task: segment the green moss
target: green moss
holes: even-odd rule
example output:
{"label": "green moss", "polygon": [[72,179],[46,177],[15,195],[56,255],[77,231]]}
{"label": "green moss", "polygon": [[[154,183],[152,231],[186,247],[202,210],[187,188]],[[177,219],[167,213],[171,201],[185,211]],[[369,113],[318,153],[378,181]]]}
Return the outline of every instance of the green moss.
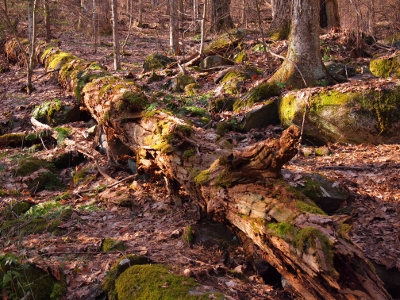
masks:
{"label": "green moss", "polygon": [[295,235],[296,231],[296,229],[292,224],[285,222],[281,222],[279,223],[271,223],[267,224],[267,228],[273,232],[273,233],[279,237],[284,239],[285,240],[290,240],[288,239]]}
{"label": "green moss", "polygon": [[295,202],[295,206],[302,212],[308,212],[314,214],[326,215],[326,213],[324,212],[316,205],[309,204],[303,201],[298,200],[296,201]]}
{"label": "green moss", "polygon": [[188,292],[198,286],[193,279],[173,274],[167,270],[164,266],[158,265],[137,265],[129,268],[118,277],[115,283],[118,300],[126,300],[130,299],[143,300],[152,300],[161,299],[166,300],[187,299],[223,299],[222,295],[218,293],[206,293],[198,295],[192,295]]}
{"label": "green moss", "polygon": [[1,232],[5,233],[9,235],[17,235],[24,236],[30,234],[36,234],[41,233],[45,231],[47,227],[47,223],[46,219],[42,218],[36,218],[29,220],[25,220],[20,218],[18,219],[5,221],[0,228]]}
{"label": "green moss", "polygon": [[174,132],[179,132],[183,134],[184,136],[189,137],[194,131],[191,125],[185,125],[181,124],[176,126]]}
{"label": "green moss", "polygon": [[149,71],[161,69],[165,68],[167,65],[174,61],[174,60],[163,55],[155,53],[156,54],[151,54],[147,55],[143,64],[143,67],[145,71]]}
{"label": "green moss", "polygon": [[64,107],[60,99],[56,98],[52,100],[46,101],[40,105],[36,106],[32,113],[32,116],[39,121],[43,122],[47,124],[54,124],[53,119],[57,112],[59,112],[63,111]]}
{"label": "green moss", "polygon": [[74,186],[78,186],[80,183],[85,182],[91,180],[88,175],[90,170],[88,170],[90,169],[86,167],[79,170],[77,170],[73,176],[72,181],[73,179]]}
{"label": "green moss", "polygon": [[134,112],[143,110],[148,104],[148,100],[146,96],[142,92],[138,92],[126,91],[123,95],[121,100],[119,103],[118,108],[118,112]]}
{"label": "green moss", "polygon": [[117,260],[117,261],[108,272],[102,283],[103,290],[107,292],[110,300],[117,300],[117,297],[115,289],[115,282],[119,275],[123,273],[125,270],[134,265],[140,265],[149,263],[149,259],[141,256],[133,255],[126,255]]}
{"label": "green moss", "polygon": [[190,226],[185,227],[183,231],[182,238],[184,241],[190,244],[192,244],[194,240],[195,236],[195,234],[193,226],[189,225]]}
{"label": "green moss", "polygon": [[240,99],[239,99],[234,103],[233,107],[234,111],[237,111],[243,108],[247,108],[250,107],[256,103],[260,102],[267,99],[271,98],[271,97],[280,95],[281,90],[279,86],[275,84],[266,82],[255,87]]}
{"label": "green moss", "polygon": [[19,161],[18,165],[15,170],[15,175],[18,176],[27,176],[40,169],[41,168],[49,169],[51,170],[55,170],[55,168],[53,164],[48,162],[44,160],[42,160],[32,157],[25,157],[27,158],[23,158]]}
{"label": "green moss", "polygon": [[339,236],[343,238],[344,239],[349,239],[349,235],[348,235],[353,225],[345,223],[340,223],[339,225],[338,232]]}
{"label": "green moss", "polygon": [[278,30],[270,31],[266,34],[273,40],[276,41],[288,39],[290,31],[290,27],[289,25],[287,26],[283,26]]}
{"label": "green moss", "polygon": [[224,136],[224,134],[232,130],[233,128],[231,123],[227,122],[219,122],[216,126],[216,133],[221,136]]}
{"label": "green moss", "polygon": [[86,84],[87,84],[95,79],[100,78],[105,76],[109,76],[109,72],[100,72],[92,73],[88,71],[82,71],[78,71],[78,72],[76,76],[75,75],[76,83],[74,87],[74,93],[77,100],[80,101],[82,100],[82,92]]}
{"label": "green moss", "polygon": [[200,172],[194,179],[195,183],[199,186],[204,185],[208,183],[210,179],[210,172],[208,169]]}
{"label": "green moss", "polygon": [[58,144],[62,144],[65,139],[67,138],[71,131],[71,129],[70,128],[62,127],[57,127],[53,129],[57,132],[57,142]]}
{"label": "green moss", "polygon": [[209,45],[205,47],[203,54],[206,56],[212,54],[217,54],[222,52],[226,52],[229,48],[233,48],[247,35],[247,31],[244,29],[233,29],[221,35],[212,41]]}
{"label": "green moss", "polygon": [[219,187],[228,188],[232,186],[233,182],[232,172],[231,172],[228,170],[224,170],[215,178],[214,182],[217,187]]}
{"label": "green moss", "polygon": [[210,101],[209,108],[210,111],[216,113],[218,113],[224,111],[232,111],[233,109],[233,105],[237,98],[227,97],[221,97],[223,98],[218,98]]}
{"label": "green moss", "polygon": [[183,155],[182,155],[184,159],[190,159],[188,158],[192,157],[196,155],[196,153],[195,149],[191,149],[193,148],[189,149],[188,149],[184,151]]}
{"label": "green moss", "polygon": [[235,55],[234,60],[237,63],[242,63],[248,60],[247,54],[246,51],[243,51],[239,52],[239,53]]}
{"label": "green moss", "polygon": [[393,76],[400,78],[400,54],[398,54],[394,56],[386,56],[373,58],[370,63],[370,70],[373,75],[380,77],[387,78]]}
{"label": "green moss", "polygon": [[102,243],[101,247],[101,251],[106,252],[117,250],[119,251],[123,251],[127,248],[126,247],[122,241],[118,241],[111,238],[105,238]]}
{"label": "green moss", "polygon": [[[77,57],[73,55],[63,52],[58,51],[54,53],[51,53],[47,59],[47,68],[48,70],[52,70],[61,69],[63,65],[74,59],[77,59]],[[43,55],[43,56],[47,56],[52,50],[48,49],[46,54],[46,50]]]}

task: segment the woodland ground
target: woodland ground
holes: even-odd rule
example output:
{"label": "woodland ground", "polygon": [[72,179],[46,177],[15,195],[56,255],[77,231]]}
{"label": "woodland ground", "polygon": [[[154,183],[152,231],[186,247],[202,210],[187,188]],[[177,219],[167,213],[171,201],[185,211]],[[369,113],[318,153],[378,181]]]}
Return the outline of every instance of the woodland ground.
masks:
{"label": "woodland ground", "polygon": [[[27,200],[36,203],[45,202],[67,192],[69,196],[61,200],[61,205],[70,205],[74,211],[71,219],[61,226],[68,231],[63,236],[55,236],[49,233],[33,234],[20,239],[1,236],[0,243],[3,253],[14,253],[44,268],[50,268],[55,273],[58,266],[66,276],[68,286],[67,299],[94,299],[100,283],[113,263],[124,254],[133,253],[145,255],[155,262],[167,264],[176,272],[182,274],[184,269],[192,269],[201,284],[222,292],[233,299],[290,299],[299,297],[290,290],[264,283],[250,271],[245,272],[245,280],[238,279],[230,273],[220,272],[221,268],[231,269],[247,263],[242,246],[233,243],[227,248],[217,244],[198,241],[191,246],[175,235],[189,225],[194,225],[197,229],[210,223],[203,214],[201,219],[196,205],[186,198],[178,208],[168,196],[163,178],[135,179],[135,189],[128,188],[134,179],[109,188],[107,180],[98,173],[95,161],[88,157],[77,167],[64,169],[60,176],[66,187],[62,190],[44,191],[33,194],[26,191],[23,178],[14,176],[12,169],[18,162],[18,157],[27,153],[25,148],[0,148],[0,182],[4,189],[21,191],[17,196],[4,196],[0,201],[0,208],[4,208],[12,201]],[[297,156],[285,166],[285,179],[293,185],[301,185],[304,172],[318,172],[350,190],[352,196],[346,205],[353,219],[353,226],[350,232],[351,239],[359,245],[368,257],[388,268],[400,268],[400,178],[400,145],[350,145],[338,142],[328,145],[331,154],[324,156]],[[14,123],[13,132],[31,131],[30,115],[36,105],[53,98],[72,99],[49,75],[44,76],[45,70],[38,65],[33,76],[35,91],[29,96],[20,90],[25,84],[25,69],[11,65],[10,71],[0,75],[0,121],[5,124],[11,117]],[[149,53],[167,49],[168,43],[166,30],[134,28],[125,50],[132,55],[123,58],[123,70],[113,73],[123,76],[131,72],[139,85],[146,85],[141,75],[144,58]],[[102,36],[98,50],[95,54],[87,35],[70,31],[59,35],[62,50],[105,65],[112,71],[111,36]],[[266,77],[279,65],[279,60],[264,57],[262,52],[252,52],[250,62],[266,70]],[[97,163],[104,166],[107,174],[118,180],[132,175],[126,163],[118,166],[108,166],[104,155]],[[73,139],[83,147],[91,148],[92,140],[81,135],[86,129],[84,120],[66,125],[74,129]],[[99,251],[102,241],[106,236],[125,242],[126,251],[103,252]],[[198,79],[201,87],[199,94],[214,93],[215,85],[211,74]],[[252,130],[241,142],[250,143],[255,137],[268,136],[269,132],[279,132],[281,128],[271,127],[258,131]],[[86,167],[93,176],[79,185],[72,184],[72,174]],[[113,200],[122,190],[134,204],[129,208],[118,206]],[[331,50],[340,43],[344,35],[333,34],[324,36],[325,46],[329,45]],[[35,157],[46,158],[62,150],[62,146],[55,147],[33,153]],[[370,83],[359,76],[350,82],[363,88],[370,88]],[[346,59],[347,51],[325,51],[327,55],[333,55],[340,60]],[[147,93],[150,97],[162,88],[160,82],[148,86]],[[357,68],[368,64],[368,58],[351,61]],[[223,266],[221,255],[228,250],[230,258],[227,265]],[[273,45],[276,54],[285,49],[285,42]],[[193,39],[185,45],[190,54],[189,48],[198,47],[198,42]],[[229,112],[215,117],[220,119],[232,117]],[[247,41],[257,45],[256,36]],[[255,81],[248,81],[246,87],[251,87]],[[312,150],[312,144],[303,147]],[[96,187],[102,187],[100,192],[96,192]],[[369,50],[376,52],[381,51],[377,48]],[[122,31],[122,39],[128,32]]]}

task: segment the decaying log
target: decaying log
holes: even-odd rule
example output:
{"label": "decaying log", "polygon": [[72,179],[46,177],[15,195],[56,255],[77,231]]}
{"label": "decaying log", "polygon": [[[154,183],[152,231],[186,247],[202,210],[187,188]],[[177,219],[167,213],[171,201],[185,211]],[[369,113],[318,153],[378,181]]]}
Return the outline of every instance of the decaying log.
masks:
{"label": "decaying log", "polygon": [[117,138],[128,146],[137,154],[139,167],[150,171],[158,171],[171,180],[178,182],[201,207],[216,219],[242,231],[263,251],[266,260],[279,271],[292,286],[307,299],[390,299],[388,293],[359,248],[348,239],[346,232],[349,228],[347,216],[327,216],[310,200],[286,184],[280,177],[280,170],[295,154],[300,132],[295,126],[284,131],[280,139],[265,140],[242,149],[235,149],[226,146],[227,141],[219,142],[212,130],[192,127],[181,119],[160,111],[143,112],[147,99],[133,83],[111,76],[101,66],[61,52],[55,48],[47,48],[41,45],[39,60],[48,70],[59,68],[58,81],[68,90],[75,93],[96,119],[106,130],[109,140]]}

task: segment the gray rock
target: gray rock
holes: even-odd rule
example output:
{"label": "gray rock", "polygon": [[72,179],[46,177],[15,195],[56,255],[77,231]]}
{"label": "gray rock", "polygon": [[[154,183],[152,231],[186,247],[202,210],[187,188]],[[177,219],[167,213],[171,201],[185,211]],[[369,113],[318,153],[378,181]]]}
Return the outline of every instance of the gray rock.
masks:
{"label": "gray rock", "polygon": [[230,65],[234,65],[234,62],[230,60],[217,55],[207,56],[200,64],[200,67],[203,69],[208,69],[216,67]]}
{"label": "gray rock", "polygon": [[261,106],[257,107],[246,114],[245,117],[240,125],[241,130],[247,132],[254,128],[261,128],[265,127],[269,125],[274,125],[279,124],[279,116],[277,104],[277,101],[273,100],[270,100]]}
{"label": "gray rock", "polygon": [[348,77],[351,77],[355,75],[355,68],[353,67],[331,61],[324,63],[326,68],[328,72],[336,81],[341,82],[345,82],[347,81]]}

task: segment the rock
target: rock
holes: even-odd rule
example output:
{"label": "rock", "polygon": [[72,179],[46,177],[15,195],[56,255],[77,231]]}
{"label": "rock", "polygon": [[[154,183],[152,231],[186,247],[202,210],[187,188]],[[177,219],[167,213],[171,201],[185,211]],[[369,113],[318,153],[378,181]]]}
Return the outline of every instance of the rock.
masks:
{"label": "rock", "polygon": [[372,74],[378,77],[388,78],[391,77],[400,78],[400,52],[398,51],[394,54],[390,55],[386,55],[373,58],[370,62],[370,70]]}
{"label": "rock", "polygon": [[243,108],[247,108],[250,107],[256,103],[263,101],[261,100],[266,100],[274,96],[276,96],[280,95],[281,90],[276,84],[272,83],[265,82],[257,86],[252,89],[241,98],[234,103],[233,107],[234,111],[237,111]]}
{"label": "rock", "polygon": [[200,89],[200,86],[196,83],[191,83],[189,84],[184,87],[184,92],[185,90],[186,95],[191,96],[193,96],[197,94]]}
{"label": "rock", "polygon": [[78,121],[80,118],[80,113],[79,106],[74,105],[71,103],[64,104],[59,98],[55,98],[44,102],[42,104],[35,107],[31,115],[37,120],[45,124],[49,125],[54,126],[71,122]]}
{"label": "rock", "polygon": [[302,174],[302,182],[304,186],[299,184],[295,187],[302,193],[316,203],[326,214],[331,215],[335,213],[340,207],[343,204],[351,197],[348,191],[340,187],[335,185],[335,182],[319,174],[313,173],[309,174]]}
{"label": "rock", "polygon": [[211,55],[213,56],[209,56],[203,59],[200,64],[200,68],[205,69],[209,69],[221,66],[234,65],[234,62],[221,56],[217,55]]}
{"label": "rock", "polygon": [[223,34],[212,41],[209,45],[205,47],[204,51],[204,55],[217,54],[226,53],[228,49],[232,49],[233,48],[245,37],[247,33],[247,29],[233,29]]}
{"label": "rock", "polygon": [[349,66],[331,61],[324,63],[326,68],[328,72],[336,81],[341,82],[346,82],[348,79],[348,77],[352,77],[356,74],[355,69],[354,67]]}
{"label": "rock", "polygon": [[240,66],[231,69],[225,74],[220,83],[225,93],[230,94],[238,94],[244,91],[245,86],[244,84],[245,80],[250,79],[257,74],[257,76],[261,73],[257,69],[245,66]]}
{"label": "rock", "polygon": [[209,111],[213,112],[214,113],[218,113],[224,111],[233,111],[233,106],[237,98],[229,97],[221,97],[223,98],[219,98],[211,100],[209,104]]}
{"label": "rock", "polygon": [[186,86],[190,84],[195,83],[195,81],[191,76],[182,74],[178,74],[173,80],[171,86],[173,91],[176,92],[180,92],[184,91]]}
{"label": "rock", "polygon": [[283,126],[288,126],[295,124],[301,128],[305,114],[304,135],[313,138],[315,142],[322,143],[340,141],[346,143],[371,143],[375,144],[382,143],[397,143],[400,139],[400,87],[389,83],[380,83],[380,90],[370,89],[358,89],[349,84],[328,90],[313,88],[309,90],[310,94],[300,91],[290,91],[280,99],[278,105],[280,120]]}
{"label": "rock", "polygon": [[279,115],[278,110],[277,101],[273,100],[269,100],[260,106],[252,110],[246,114],[243,120],[240,124],[240,129],[245,132],[249,132],[251,129],[256,128],[260,129],[265,127],[269,125],[274,125],[279,124]]}
{"label": "rock", "polygon": [[151,71],[156,70],[163,69],[169,64],[173,62],[175,60],[160,54],[155,53],[147,55],[143,64],[143,67],[145,71]]}
{"label": "rock", "polygon": [[329,148],[329,147],[326,146],[322,146],[315,149],[315,154],[318,156],[326,156],[331,154],[331,152]]}
{"label": "rock", "polygon": [[189,269],[185,269],[183,272],[183,275],[187,277],[192,277],[193,276],[193,272]]}

